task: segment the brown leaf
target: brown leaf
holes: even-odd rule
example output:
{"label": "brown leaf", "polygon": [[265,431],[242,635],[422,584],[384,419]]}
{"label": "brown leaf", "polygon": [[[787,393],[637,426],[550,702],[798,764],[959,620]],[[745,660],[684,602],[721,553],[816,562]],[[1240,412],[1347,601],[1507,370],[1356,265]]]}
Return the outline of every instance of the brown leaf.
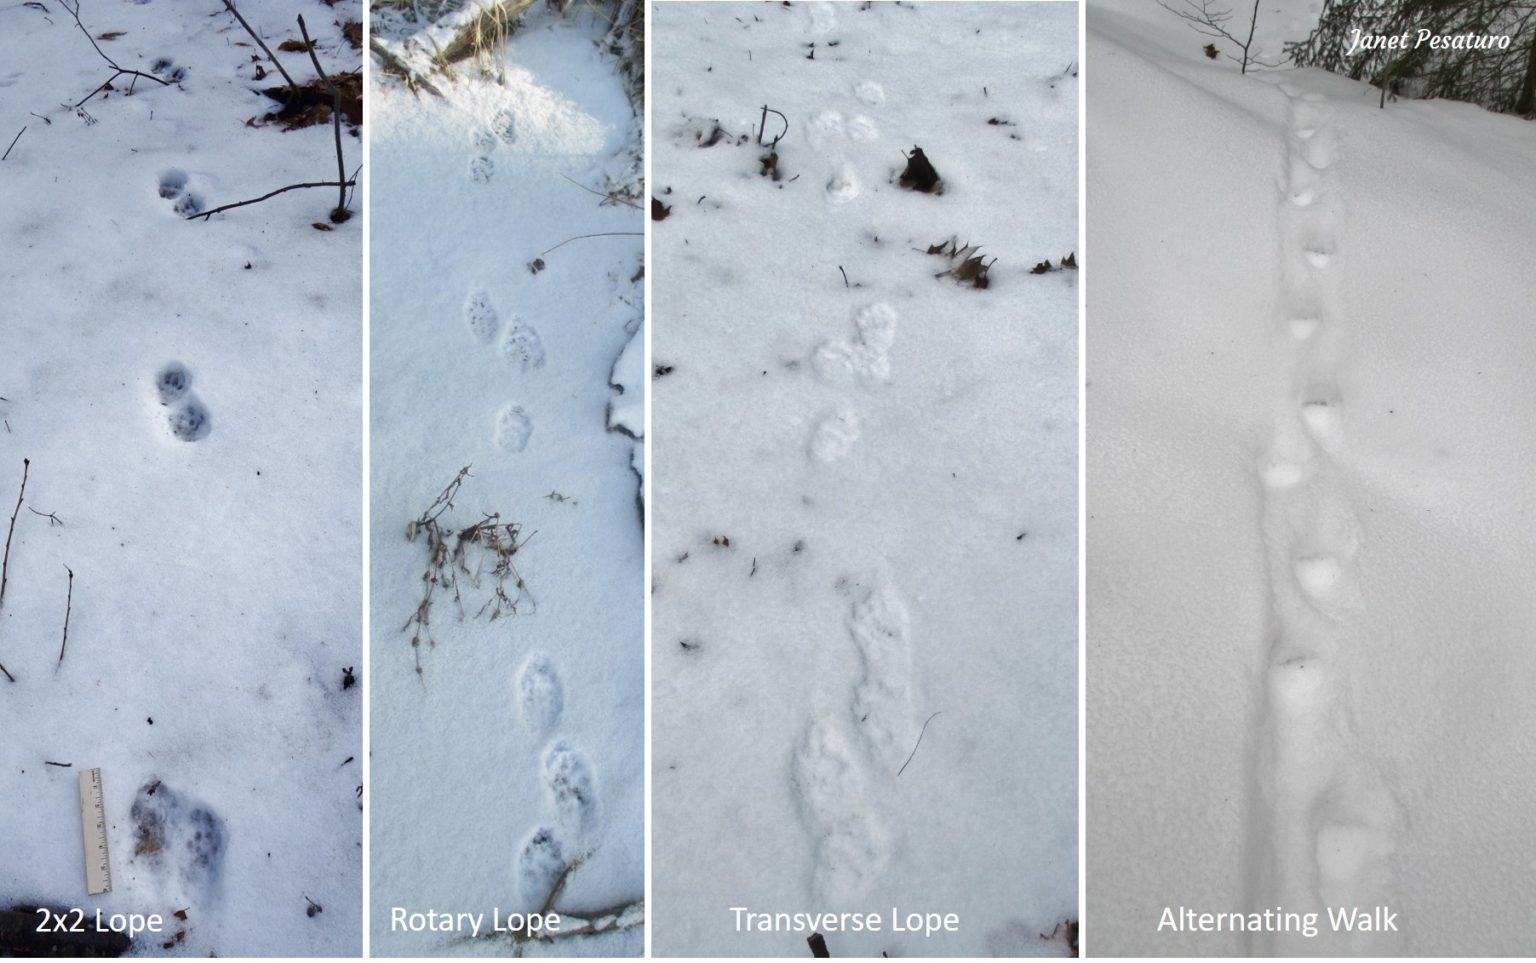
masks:
{"label": "brown leaf", "polygon": [[342,25],[342,33],[344,37],[354,49],[361,49],[362,43],[362,24],[358,21],[349,21]]}
{"label": "brown leaf", "polygon": [[1204,54],[1210,59],[1214,60],[1217,59],[1219,52],[1217,48],[1212,44],[1207,44],[1203,49]]}
{"label": "brown leaf", "polygon": [[278,50],[288,52],[308,52],[311,48],[304,41],[295,39],[291,39],[281,42],[278,46]]}
{"label": "brown leaf", "polygon": [[670,215],[671,207],[664,204],[658,199],[653,196],[651,203],[651,219],[654,221],[660,221],[665,219]]}
{"label": "brown leaf", "polygon": [[1039,263],[1032,268],[1030,274],[1040,275],[1050,272],[1052,268],[1051,264],[1048,259]]}
{"label": "brown leaf", "polygon": [[98,35],[96,39],[104,41],[113,41],[125,35],[125,31],[109,31],[102,34]]}
{"label": "brown leaf", "polygon": [[920,147],[915,146],[908,158],[908,163],[898,180],[903,188],[925,193],[942,193],[943,185],[938,173]]}
{"label": "brown leaf", "polygon": [[1064,258],[1061,262],[1060,268],[1070,270],[1076,270],[1078,267],[1075,257],[1075,251]]}
{"label": "brown leaf", "polygon": [[311,225],[317,230],[329,232],[333,230],[332,226],[328,224],[320,222],[315,222]]}

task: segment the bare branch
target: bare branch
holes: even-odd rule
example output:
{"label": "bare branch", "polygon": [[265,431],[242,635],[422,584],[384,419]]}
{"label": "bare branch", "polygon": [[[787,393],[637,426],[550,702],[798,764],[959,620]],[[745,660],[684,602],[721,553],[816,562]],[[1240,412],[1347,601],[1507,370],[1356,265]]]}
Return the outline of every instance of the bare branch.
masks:
{"label": "bare branch", "polygon": [[349,219],[350,215],[346,208],[346,196],[347,178],[344,165],[341,129],[341,91],[324,71],[316,54],[314,42],[309,37],[303,16],[299,15],[297,19],[301,33],[316,71],[333,95],[333,122],[338,170],[339,193],[337,206],[331,213],[332,223],[340,223]]}
{"label": "bare branch", "polygon": [[126,74],[135,77],[143,77],[165,86],[171,86],[172,82],[153,75],[122,67],[103,51],[88,29],[84,27],[79,14],[79,0],[72,9],[67,0],[60,0],[60,5],[71,14],[78,28],[86,37],[98,54],[116,71],[115,74],[71,107],[77,109],[101,92],[110,88],[113,81]]}
{"label": "bare branch", "polygon": [[11,520],[5,545],[3,562],[0,562],[0,607],[3,607],[4,598],[8,577],[8,571],[9,553],[17,517],[23,503],[25,487],[29,471],[30,459],[24,459],[24,470],[17,501]]}
{"label": "bare branch", "polygon": [[15,144],[25,132],[27,127],[23,126],[8,147],[3,156],[0,156],[0,161],[6,160]]}
{"label": "bare branch", "polygon": [[59,657],[56,666],[61,666],[65,653],[67,642],[69,620],[72,607],[72,594],[73,574],[72,569],[65,565],[69,577],[66,607],[66,614],[63,625],[63,632]]}
{"label": "bare branch", "polygon": [[255,204],[292,190],[298,189],[322,187],[335,187],[340,186],[344,188],[353,185],[356,181],[348,180],[339,184],[335,182],[311,182],[290,185],[273,191],[259,197],[222,206],[187,216],[186,220],[201,218],[208,219],[214,214],[240,207]]}

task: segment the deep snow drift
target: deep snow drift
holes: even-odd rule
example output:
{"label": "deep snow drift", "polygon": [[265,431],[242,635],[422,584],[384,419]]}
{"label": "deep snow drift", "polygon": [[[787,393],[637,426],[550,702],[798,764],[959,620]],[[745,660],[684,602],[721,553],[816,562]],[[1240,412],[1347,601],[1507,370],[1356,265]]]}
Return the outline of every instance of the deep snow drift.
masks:
{"label": "deep snow drift", "polygon": [[[1057,267],[1077,247],[1076,5],[1064,4],[658,4],[652,29],[654,226],[653,875],[657,955],[805,955],[808,932],[738,932],[733,906],[760,912],[876,912],[886,917],[883,933],[826,933],[832,955],[1063,955],[1076,909],[1076,272]],[[929,937],[890,931],[890,910],[958,914],[959,930]],[[914,193],[897,183],[917,145],[944,179],[943,193]],[[985,290],[963,282],[965,258],[950,257],[952,237],[992,260]]]}
{"label": "deep snow drift", "polygon": [[[1536,329],[1531,324],[1536,253],[1536,125],[1457,103],[1398,101],[1378,110],[1378,90],[1317,71],[1265,70],[1240,78],[1234,64],[1205,60],[1201,39],[1163,11],[1136,3],[1095,4],[1089,11],[1089,251],[1096,269],[1088,309],[1088,949],[1095,954],[1244,954],[1529,955],[1536,947],[1536,922],[1520,905],[1536,881],[1536,851],[1526,803],[1536,792],[1533,646],[1536,516],[1529,483],[1536,465]],[[1260,934],[1157,933],[1164,907],[1234,912],[1382,906],[1397,912],[1397,933]],[[1283,11],[1272,30],[1304,25],[1303,11]]]}
{"label": "deep snow drift", "polygon": [[[593,43],[603,32],[585,10],[561,19],[539,5],[493,59],[500,83],[461,63],[454,79],[430,75],[443,96],[414,95],[381,73],[374,115],[371,257],[372,502],[371,947],[375,955],[639,954],[643,939],[643,613],[642,536],[633,439],[609,419],[643,429],[630,407],[645,385],[632,363],[615,367],[641,323],[640,236],[596,237],[556,246],[578,233],[640,232],[638,123],[612,60]],[[486,913],[538,911],[551,901],[572,928],[576,918],[606,921],[608,933],[543,943],[392,929],[392,910]],[[439,584],[418,652],[411,645],[432,549],[430,526],[413,524],[466,465],[453,505],[434,513],[454,549],[465,529],[499,514],[483,538],[498,537],[513,571],[503,580],[485,540],[467,542],[456,591]],[[452,32],[458,13],[434,25],[402,22],[381,37],[393,53],[415,61],[428,30]],[[583,191],[628,192],[623,204]],[[619,394],[610,378],[634,388]]]}
{"label": "deep snow drift", "polygon": [[[195,956],[355,955],[361,951],[361,689],[345,683],[360,664],[361,218],[330,224],[335,189],[297,191],[196,222],[181,214],[257,196],[287,184],[336,178],[330,124],[293,131],[246,124],[274,106],[256,90],[278,81],[245,32],[218,4],[85,3],[84,25],[106,56],[146,77],[125,76],[73,109],[115,72],[57,0],[0,8],[0,122],[10,154],[0,165],[4,316],[0,323],[0,526],[17,511],[0,614],[0,682],[0,911],[23,905],[161,915],[167,928],[138,938],[134,953]],[[295,15],[303,13],[328,73],[356,70],[360,56],[340,27],[361,17],[357,4],[250,0],[241,9],[272,46],[299,36]],[[87,897],[76,778],[100,766],[114,890],[107,897]],[[278,54],[299,83],[316,76],[305,54]],[[344,135],[349,171],[360,162],[359,139]],[[16,504],[28,458],[24,503]]]}

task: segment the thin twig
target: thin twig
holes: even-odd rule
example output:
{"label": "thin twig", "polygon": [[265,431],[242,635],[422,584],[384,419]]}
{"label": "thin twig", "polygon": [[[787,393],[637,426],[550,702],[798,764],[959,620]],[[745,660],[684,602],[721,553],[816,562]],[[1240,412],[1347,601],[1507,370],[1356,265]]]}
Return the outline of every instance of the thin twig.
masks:
{"label": "thin twig", "polygon": [[8,157],[11,150],[28,127],[23,126],[8,147],[3,156],[0,156],[0,162],[5,161]]}
{"label": "thin twig", "polygon": [[3,604],[8,575],[9,553],[16,520],[23,502],[25,486],[29,470],[30,460],[24,458],[24,470],[15,510],[13,512],[5,545],[3,561],[0,561],[0,608]]}
{"label": "thin twig", "polygon": [[72,763],[61,763],[55,761],[45,760],[45,765],[63,768],[68,768],[72,767]]}
{"label": "thin twig", "polygon": [[11,683],[15,683],[15,677],[10,674],[1,663],[0,665],[0,673],[3,673]]}
{"label": "thin twig", "polygon": [[[209,218],[214,214],[240,207],[255,204],[266,200],[278,195],[295,189],[338,186],[336,182],[311,182],[291,185],[278,189],[256,198],[225,205],[192,215],[188,215],[185,219]],[[350,186],[355,182],[350,180],[343,183],[342,186]]]}
{"label": "thin twig", "polygon": [[850,286],[846,272],[840,264],[839,269],[842,274],[845,285],[845,289],[850,287]]}
{"label": "thin twig", "polygon": [[603,232],[599,233],[578,235],[565,240],[545,251],[540,252],[539,256],[542,257],[575,240],[608,236],[643,236],[643,232],[628,231],[626,232]]}
{"label": "thin twig", "polygon": [[562,177],[582,189],[596,196],[602,197],[609,201],[621,203],[636,209],[640,209],[640,205],[632,199],[624,197],[616,193],[605,193],[584,185],[567,175],[562,174]]}
{"label": "thin twig", "polygon": [[296,89],[298,85],[293,80],[262,38],[243,17],[230,0],[223,0],[225,6],[246,30],[263,50],[285,80],[290,88]]}
{"label": "thin twig", "polygon": [[63,633],[57,666],[61,666],[67,644],[68,625],[72,607],[72,592],[73,574],[72,569],[65,565],[69,576],[66,609],[66,614],[63,626]]}
{"label": "thin twig", "polygon": [[298,15],[298,24],[312,62],[321,79],[329,88],[333,96],[333,122],[338,170],[338,182],[339,186],[338,205],[331,215],[331,220],[335,223],[342,223],[351,216],[346,209],[346,196],[347,178],[344,166],[341,129],[341,91],[323,70],[315,50],[315,44],[309,37],[303,16]]}
{"label": "thin twig", "polygon": [[46,513],[38,511],[30,506],[27,507],[29,511],[38,516],[50,519],[50,526],[57,524],[62,527],[65,524],[57,517],[56,513],[50,512]]}
{"label": "thin twig", "polygon": [[906,761],[898,771],[898,777],[903,773],[914,757],[920,745],[929,723],[938,715],[942,714],[942,710],[934,713],[926,720],[920,732],[919,737],[911,753]]}

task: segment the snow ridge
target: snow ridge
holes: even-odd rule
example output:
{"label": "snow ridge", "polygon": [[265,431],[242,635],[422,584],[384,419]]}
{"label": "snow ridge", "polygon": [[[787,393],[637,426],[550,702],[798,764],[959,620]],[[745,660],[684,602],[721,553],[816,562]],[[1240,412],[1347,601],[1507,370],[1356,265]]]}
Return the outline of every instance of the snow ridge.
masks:
{"label": "snow ridge", "polygon": [[[1282,83],[1279,88],[1290,98],[1285,193],[1281,202],[1282,298],[1276,353],[1280,388],[1269,445],[1258,465],[1263,501],[1262,525],[1269,556],[1270,625],[1265,670],[1267,691],[1259,735],[1256,905],[1323,913],[1327,907],[1368,907],[1389,903],[1393,882],[1390,862],[1400,812],[1391,792],[1353,733],[1349,652],[1361,648],[1365,616],[1357,583],[1357,559],[1365,538],[1346,486],[1348,404],[1340,390],[1340,374],[1349,356],[1348,320],[1340,308],[1337,259],[1343,212],[1333,168],[1339,157],[1332,107],[1321,97]],[[1261,936],[1255,950],[1269,955],[1319,951],[1364,954],[1381,948],[1381,934],[1324,932],[1311,941],[1291,932]]]}

